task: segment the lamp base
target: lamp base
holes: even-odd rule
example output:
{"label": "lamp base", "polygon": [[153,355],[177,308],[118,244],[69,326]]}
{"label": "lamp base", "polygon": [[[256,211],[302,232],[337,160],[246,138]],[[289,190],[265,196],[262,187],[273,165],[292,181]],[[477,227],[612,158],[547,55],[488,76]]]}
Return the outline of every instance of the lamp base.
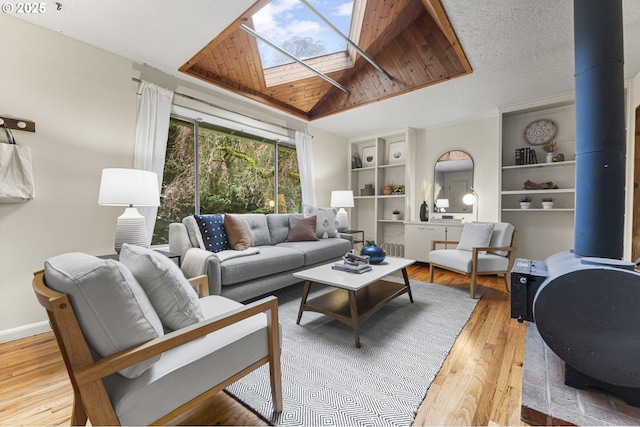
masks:
{"label": "lamp base", "polygon": [[118,217],[116,226],[115,247],[116,252],[119,254],[123,243],[131,244],[148,248],[150,247],[150,240],[147,231],[145,218],[133,207],[128,207],[122,215]]}
{"label": "lamp base", "polygon": [[344,208],[340,208],[336,214],[336,216],[337,228],[339,232],[343,232],[347,230],[348,230],[349,226],[348,214]]}

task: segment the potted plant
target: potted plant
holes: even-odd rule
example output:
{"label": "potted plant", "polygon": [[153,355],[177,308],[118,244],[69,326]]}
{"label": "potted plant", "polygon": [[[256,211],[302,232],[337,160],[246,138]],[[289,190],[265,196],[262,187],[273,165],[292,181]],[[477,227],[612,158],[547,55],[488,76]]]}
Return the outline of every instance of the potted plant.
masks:
{"label": "potted plant", "polygon": [[542,199],[542,205],[543,209],[552,209],[554,205],[554,203],[553,198],[549,197],[546,197]]}
{"label": "potted plant", "polygon": [[531,197],[529,196],[523,196],[520,200],[520,208],[523,209],[529,209],[531,205]]}
{"label": "potted plant", "polygon": [[394,209],[392,213],[392,219],[395,220],[399,220],[400,218],[400,211],[398,209]]}

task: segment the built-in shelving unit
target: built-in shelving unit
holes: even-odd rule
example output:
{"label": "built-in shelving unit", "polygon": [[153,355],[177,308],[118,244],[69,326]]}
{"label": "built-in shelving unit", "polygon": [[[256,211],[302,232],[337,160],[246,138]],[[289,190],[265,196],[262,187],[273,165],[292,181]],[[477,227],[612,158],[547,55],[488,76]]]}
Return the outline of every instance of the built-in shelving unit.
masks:
{"label": "built-in shelving unit", "polygon": [[[500,112],[501,124],[501,150],[502,158],[500,204],[501,220],[512,223],[518,231],[517,256],[521,258],[544,259],[553,254],[573,247],[574,231],[575,191],[575,109],[573,96],[563,96],[506,108]],[[540,119],[550,119],[558,126],[554,140],[557,146],[554,154],[563,153],[564,161],[546,163],[545,159],[546,155],[541,146],[528,145],[524,137],[524,131],[529,124]],[[515,149],[526,147],[534,150],[539,163],[534,164],[516,165]],[[524,189],[524,183],[528,180],[537,183],[553,182],[558,188],[534,190]],[[530,209],[521,209],[519,203],[522,196],[529,196],[532,200]],[[542,198],[553,198],[554,206],[550,209],[542,209]]]}
{"label": "built-in shelving unit", "polygon": [[[414,199],[413,194],[415,170],[415,132],[412,128],[348,141],[350,173],[348,179],[348,184],[354,195],[354,206],[350,213],[351,229],[364,230],[365,240],[373,240],[380,245],[385,243],[404,246],[404,221],[409,219],[413,211]],[[403,193],[384,194],[384,188],[387,184],[393,187],[404,186]],[[363,195],[362,191],[367,184],[373,187],[373,195]],[[355,155],[364,163],[360,168],[352,167]],[[392,219],[393,210],[400,210],[400,220]]]}

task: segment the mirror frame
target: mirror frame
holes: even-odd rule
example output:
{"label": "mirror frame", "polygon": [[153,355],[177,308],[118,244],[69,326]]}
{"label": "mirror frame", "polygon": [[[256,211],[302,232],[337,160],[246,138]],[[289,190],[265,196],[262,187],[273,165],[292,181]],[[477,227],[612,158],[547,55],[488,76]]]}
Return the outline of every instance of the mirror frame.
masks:
{"label": "mirror frame", "polygon": [[[445,152],[437,158],[433,168],[433,187],[432,208],[434,213],[447,215],[448,214],[470,214],[474,213],[474,205],[465,205],[462,201],[463,196],[471,191],[471,187],[474,187],[475,167],[475,163],[470,154],[463,150],[457,149],[453,149]],[[459,204],[457,203],[452,207],[451,200],[448,202],[450,207],[444,212],[440,212],[436,205],[436,188],[438,173],[451,173],[466,172],[466,171],[470,172],[471,176],[464,189],[460,198]],[[470,170],[466,169],[455,170],[450,172],[441,172],[437,170],[439,162],[460,162],[464,161],[466,163],[467,159],[471,162],[471,166]],[[451,153],[461,153],[465,155],[458,159],[446,159],[446,157],[451,156]],[[444,182],[443,180],[441,193],[444,191]],[[458,164],[453,168],[458,168],[460,164]],[[462,206],[458,211],[457,206]]]}

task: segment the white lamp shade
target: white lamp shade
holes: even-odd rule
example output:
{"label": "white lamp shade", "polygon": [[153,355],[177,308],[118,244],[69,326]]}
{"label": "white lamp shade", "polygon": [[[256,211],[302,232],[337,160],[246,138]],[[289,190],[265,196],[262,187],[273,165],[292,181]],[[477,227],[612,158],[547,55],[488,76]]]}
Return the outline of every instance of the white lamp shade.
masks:
{"label": "white lamp shade", "polygon": [[436,207],[441,208],[448,208],[449,206],[449,200],[447,199],[437,199],[436,202]]}
{"label": "white lamp shade", "polygon": [[159,194],[157,174],[155,172],[133,169],[108,168],[103,170],[102,173],[98,202],[100,205],[113,206],[159,206]]}
{"label": "white lamp shade", "polygon": [[330,202],[331,207],[336,207],[340,208],[347,207],[354,207],[353,191],[344,191],[332,191],[331,196],[331,204]]}

